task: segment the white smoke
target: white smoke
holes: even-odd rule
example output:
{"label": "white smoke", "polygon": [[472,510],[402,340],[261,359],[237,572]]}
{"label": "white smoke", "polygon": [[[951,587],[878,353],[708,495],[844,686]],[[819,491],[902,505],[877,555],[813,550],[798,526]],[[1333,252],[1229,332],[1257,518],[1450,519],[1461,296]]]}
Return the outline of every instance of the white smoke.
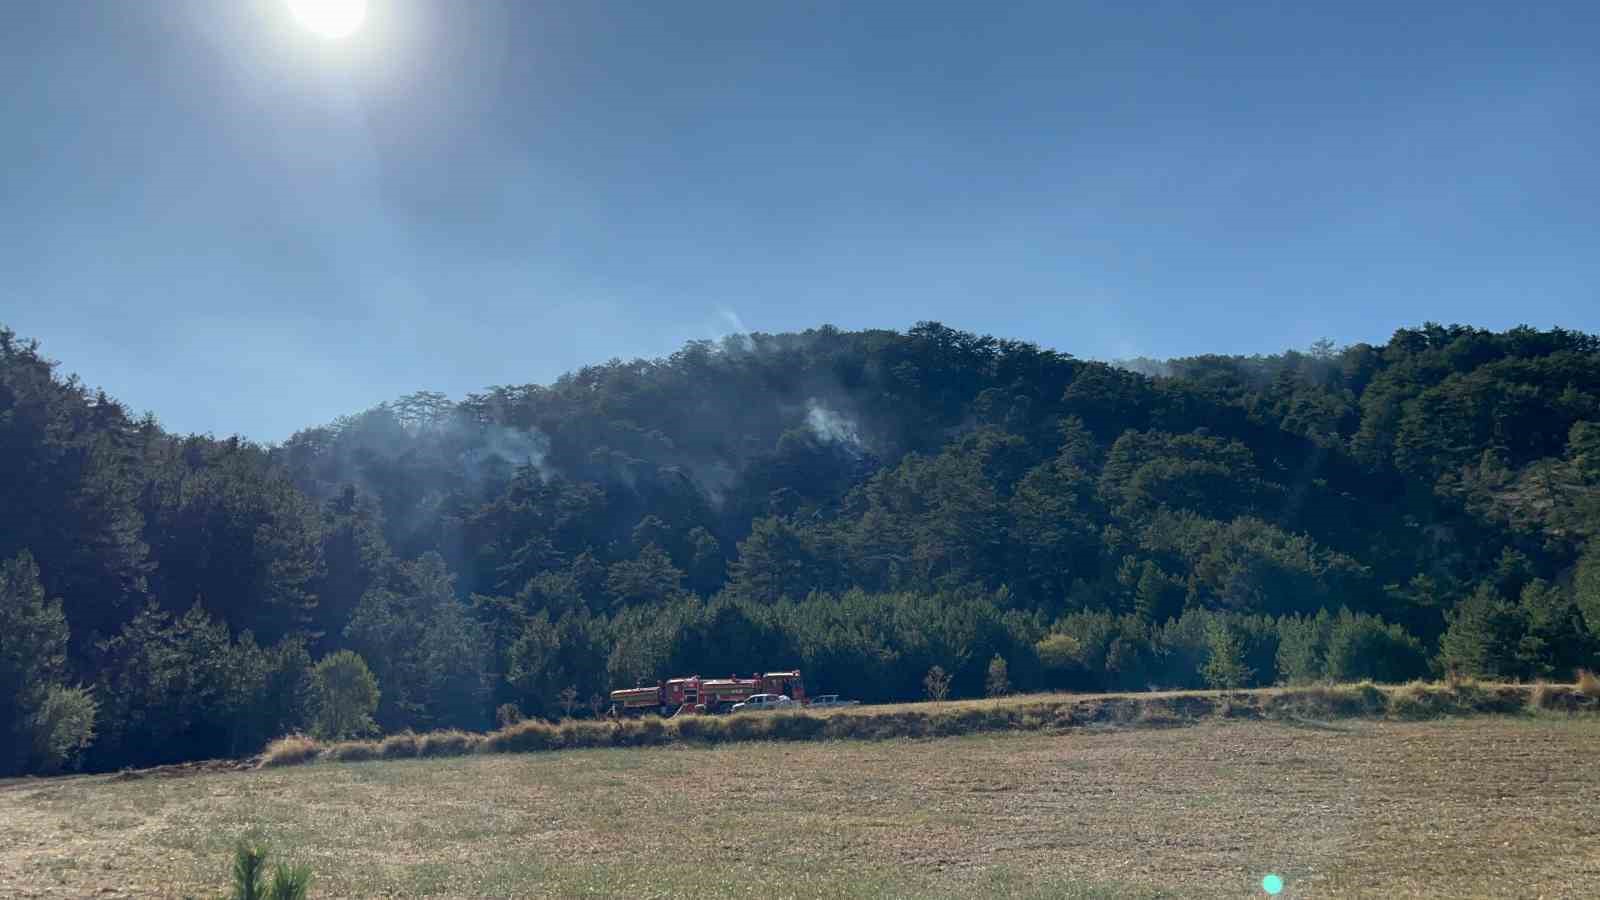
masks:
{"label": "white smoke", "polygon": [[1168,361],[1142,357],[1122,358],[1109,360],[1107,364],[1115,368],[1136,373],[1153,378],[1171,377],[1176,374],[1172,365]]}
{"label": "white smoke", "polygon": [[490,468],[496,464],[513,467],[532,467],[543,481],[548,481],[552,473],[546,462],[550,448],[549,438],[537,429],[520,430],[497,425],[485,428],[481,434],[482,445],[462,453],[462,464],[470,479],[481,480],[490,474]]}
{"label": "white smoke", "polygon": [[723,305],[717,308],[716,313],[722,324],[731,330],[716,329],[715,339],[720,343],[724,351],[742,351],[748,353],[753,352],[757,349],[750,335],[750,330],[735,311]]}
{"label": "white smoke", "polygon": [[806,422],[811,431],[821,440],[830,443],[840,444],[852,452],[859,454],[863,448],[858,427],[855,420],[825,406],[813,398],[808,400]]}
{"label": "white smoke", "polygon": [[739,472],[725,461],[717,460],[707,464],[695,464],[690,467],[690,482],[700,490],[714,509],[721,509],[727,495],[739,481]]}

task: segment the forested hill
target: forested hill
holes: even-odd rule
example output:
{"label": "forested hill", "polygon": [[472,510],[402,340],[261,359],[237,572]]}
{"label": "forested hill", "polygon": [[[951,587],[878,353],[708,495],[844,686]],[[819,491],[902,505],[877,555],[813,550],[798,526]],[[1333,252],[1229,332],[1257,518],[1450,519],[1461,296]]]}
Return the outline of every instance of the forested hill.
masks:
{"label": "forested hill", "polygon": [[1516,678],[1561,677],[1595,662],[1600,603],[1600,515],[1600,338],[1576,332],[1428,326],[1398,331],[1388,343],[1250,357],[1206,356],[1118,367],[926,322],[906,332],[817,330],[692,343],[669,358],[593,365],[544,386],[495,387],[457,402],[424,392],[295,435],[280,446],[172,434],[61,373],[34,343],[0,330],[0,728],[0,771],[100,768],[253,752],[272,735],[321,726],[315,660],[353,650],[377,676],[376,728],[487,727],[499,710],[553,716],[611,688],[668,675],[800,666],[812,686],[872,700],[916,698],[932,665],[952,673],[952,696],[980,695],[997,657],[1015,689],[1241,685],[1330,677],[1403,679],[1432,671]]}

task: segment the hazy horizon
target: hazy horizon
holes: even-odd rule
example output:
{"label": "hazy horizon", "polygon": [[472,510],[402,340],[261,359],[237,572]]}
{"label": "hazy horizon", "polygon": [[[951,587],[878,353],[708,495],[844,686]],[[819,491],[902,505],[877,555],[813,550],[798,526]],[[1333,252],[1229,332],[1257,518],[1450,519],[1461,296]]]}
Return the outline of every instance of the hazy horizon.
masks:
{"label": "hazy horizon", "polygon": [[[301,422],[282,435],[253,434],[241,428],[226,432],[200,432],[175,426],[163,416],[160,409],[140,407],[109,385],[101,384],[87,378],[67,360],[51,353],[48,343],[40,339],[41,350],[46,357],[59,363],[59,375],[78,376],[90,390],[102,390],[109,396],[122,403],[135,415],[152,414],[167,431],[183,434],[209,434],[214,437],[238,436],[264,444],[280,444],[298,431],[328,425],[340,417],[359,414],[380,404],[388,403],[410,394],[432,390],[425,385],[401,390],[392,395],[378,398],[363,406],[342,411],[327,419]],[[533,378],[480,385],[455,394],[445,394],[452,401],[461,401],[469,393],[478,393],[500,385],[513,386],[531,384],[549,385],[560,377],[589,365],[601,365],[612,359],[660,359],[672,355],[670,351],[655,353],[612,356],[579,362],[572,367],[545,378]],[[1075,353],[1068,349],[1033,341],[1045,349],[1065,353],[1079,359],[1103,362],[1151,375],[1135,363],[1146,360],[1161,362],[1217,352],[1200,348],[1193,351],[1164,356],[1137,353],[1125,356],[1097,356]],[[1244,356],[1273,355],[1289,351],[1307,352],[1313,348],[1309,345],[1227,354]],[[1377,338],[1334,342],[1338,348],[1363,343],[1378,345],[1385,344],[1391,333]],[[720,333],[706,338],[720,341],[762,331]],[[832,323],[818,323],[792,332],[766,332],[771,333],[797,333],[813,328],[834,327]],[[916,323],[908,323],[898,327],[883,326],[884,329],[905,333]],[[998,339],[1029,340],[1014,335],[994,334]],[[944,321],[946,326],[969,332],[983,333]],[[27,341],[39,336],[19,332],[17,336]],[[1419,326],[1426,323],[1402,323],[1399,327]],[[1481,327],[1475,323],[1435,323],[1446,325],[1460,324]],[[874,330],[880,326],[867,326],[853,331]],[[0,320],[0,327],[10,324]]]}
{"label": "hazy horizon", "polygon": [[586,363],[670,354],[688,340],[816,327],[905,329],[924,319],[1098,359],[1282,352],[1321,340],[1382,343],[1396,328],[1434,321],[1503,329],[1519,324],[1600,332],[1600,257],[1593,253],[1600,193],[1589,171],[1600,152],[1600,6],[1569,1],[1532,9],[1354,3],[1318,9],[1249,3],[1218,5],[828,3],[770,8],[723,1],[667,10],[610,2],[373,0],[362,28],[335,40],[299,28],[283,0],[33,3],[0,7],[0,106],[10,130],[0,149],[1,322],[40,342],[62,367],[176,430],[272,440],[420,389],[459,397],[495,384],[545,383]]}

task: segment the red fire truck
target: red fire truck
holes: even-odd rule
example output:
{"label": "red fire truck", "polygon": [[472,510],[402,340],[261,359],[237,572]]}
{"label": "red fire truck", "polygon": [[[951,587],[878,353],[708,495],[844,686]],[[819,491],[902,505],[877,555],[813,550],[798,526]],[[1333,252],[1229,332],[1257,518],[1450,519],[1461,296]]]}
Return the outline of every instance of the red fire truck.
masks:
{"label": "red fire truck", "polygon": [[681,708],[697,712],[727,712],[734,704],[747,700],[751,695],[767,693],[786,695],[798,703],[804,703],[806,696],[802,676],[798,670],[754,674],[746,679],[735,675],[724,678],[703,678],[698,675],[668,679],[660,682],[654,687],[640,687],[612,691],[610,695],[613,715],[636,715],[652,712],[665,716],[673,715]]}

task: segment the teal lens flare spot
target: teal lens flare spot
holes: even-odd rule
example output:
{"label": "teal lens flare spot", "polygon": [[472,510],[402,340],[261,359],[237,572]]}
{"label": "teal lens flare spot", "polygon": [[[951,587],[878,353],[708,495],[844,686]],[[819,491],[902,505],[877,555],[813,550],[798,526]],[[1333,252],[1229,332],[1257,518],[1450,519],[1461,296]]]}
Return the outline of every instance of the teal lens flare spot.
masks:
{"label": "teal lens flare spot", "polygon": [[1262,880],[1262,889],[1269,895],[1276,896],[1282,892],[1284,885],[1283,879],[1279,876],[1275,874],[1268,874]]}

